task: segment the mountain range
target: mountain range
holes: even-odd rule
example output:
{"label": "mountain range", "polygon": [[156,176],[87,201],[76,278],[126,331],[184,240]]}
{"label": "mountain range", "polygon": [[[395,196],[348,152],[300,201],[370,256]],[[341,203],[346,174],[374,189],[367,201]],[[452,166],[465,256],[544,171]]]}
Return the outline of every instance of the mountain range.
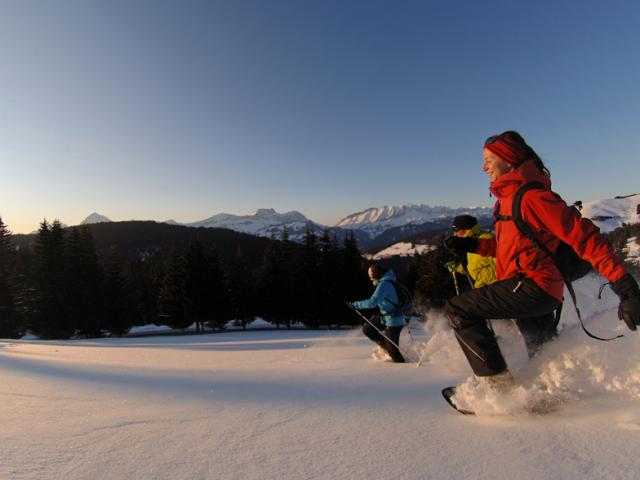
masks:
{"label": "mountain range", "polygon": [[[291,240],[299,242],[303,239],[305,232],[310,229],[318,233],[326,229],[340,241],[348,231],[353,231],[361,247],[365,250],[379,249],[408,238],[435,232],[440,232],[449,228],[454,217],[463,214],[475,215],[483,226],[490,225],[492,220],[492,209],[488,207],[453,208],[444,206],[436,206],[405,204],[398,206],[387,206],[372,208],[346,216],[333,226],[327,226],[314,222],[298,211],[279,213],[272,209],[259,209],[244,215],[237,215],[221,213],[203,220],[182,225],[195,228],[223,228],[258,236],[280,238],[285,227]],[[636,223],[640,221],[640,193],[616,198],[585,202],[582,206],[582,215],[591,219],[606,233],[625,223]],[[90,224],[111,221],[106,217],[94,212],[81,223]],[[179,224],[173,220],[164,223]]]}

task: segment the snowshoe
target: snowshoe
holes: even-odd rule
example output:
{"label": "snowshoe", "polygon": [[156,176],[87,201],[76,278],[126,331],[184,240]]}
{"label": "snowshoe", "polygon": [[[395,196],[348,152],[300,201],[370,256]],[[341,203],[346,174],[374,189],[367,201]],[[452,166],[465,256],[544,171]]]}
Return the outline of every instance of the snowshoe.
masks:
{"label": "snowshoe", "polygon": [[464,415],[475,415],[474,411],[462,408],[457,406],[452,398],[456,392],[456,386],[445,387],[441,392],[444,398],[450,406],[460,413]]}

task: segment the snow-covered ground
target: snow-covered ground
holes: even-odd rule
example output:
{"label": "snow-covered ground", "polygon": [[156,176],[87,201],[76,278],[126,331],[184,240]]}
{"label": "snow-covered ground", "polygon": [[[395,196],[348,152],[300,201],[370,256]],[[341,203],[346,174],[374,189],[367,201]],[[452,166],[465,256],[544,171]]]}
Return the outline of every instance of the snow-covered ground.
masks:
{"label": "snow-covered ground", "polygon": [[[401,344],[415,361],[422,354],[423,365],[382,363],[371,358],[372,344],[358,331],[252,331],[205,335],[64,341],[0,340],[1,479],[448,479],[630,479],[638,477],[640,429],[640,333],[625,332],[615,313],[616,297],[606,288],[603,300],[596,300],[599,278],[589,277],[578,284],[579,299],[589,328],[603,337],[623,332],[625,337],[610,343],[591,340],[577,326],[571,305],[565,305],[565,327],[559,338],[532,361],[527,361],[519,335],[507,322],[494,323],[511,369],[521,385],[509,398],[478,398],[481,416],[465,417],[450,409],[440,397],[440,388],[463,382],[471,373],[442,315],[431,313],[426,323],[412,325],[413,342],[405,329]],[[526,412],[527,400],[546,397],[557,400],[553,412],[538,416]]]}

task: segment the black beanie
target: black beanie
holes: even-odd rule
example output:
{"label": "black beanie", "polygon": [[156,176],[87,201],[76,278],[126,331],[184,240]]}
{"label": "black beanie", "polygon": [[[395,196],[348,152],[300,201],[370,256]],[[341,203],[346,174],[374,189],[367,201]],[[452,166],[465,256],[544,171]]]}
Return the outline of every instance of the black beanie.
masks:
{"label": "black beanie", "polygon": [[466,215],[461,215],[454,218],[453,225],[454,230],[467,230],[473,228],[477,223],[477,219],[470,215],[464,214]]}

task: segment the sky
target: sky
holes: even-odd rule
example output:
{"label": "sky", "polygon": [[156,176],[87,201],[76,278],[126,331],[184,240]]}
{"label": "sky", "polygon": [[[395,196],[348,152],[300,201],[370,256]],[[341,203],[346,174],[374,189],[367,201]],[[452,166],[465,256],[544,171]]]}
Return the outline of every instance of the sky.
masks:
{"label": "sky", "polygon": [[270,0],[184,1],[0,0],[0,216],[14,233],[32,232],[44,218],[74,225],[95,211],[115,220],[136,219],[198,221],[218,213],[245,214],[256,209],[297,210],[316,222],[332,225],[349,214],[371,207],[409,203],[457,207],[492,205],[486,176],[481,170],[483,141],[487,136],[509,129],[518,130],[545,161],[552,174],[553,188],[568,201],[600,199],[640,192],[640,54],[640,3],[631,1],[490,1]]}

